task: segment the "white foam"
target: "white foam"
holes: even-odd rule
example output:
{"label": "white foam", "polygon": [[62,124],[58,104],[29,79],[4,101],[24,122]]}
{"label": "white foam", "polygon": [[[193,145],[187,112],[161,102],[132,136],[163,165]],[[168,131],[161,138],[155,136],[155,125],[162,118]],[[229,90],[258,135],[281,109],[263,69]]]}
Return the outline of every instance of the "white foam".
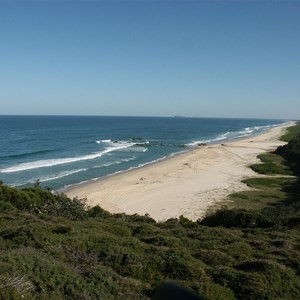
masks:
{"label": "white foam", "polygon": [[40,168],[49,167],[62,164],[66,164],[80,161],[85,160],[90,160],[101,157],[102,156],[110,152],[130,147],[133,145],[129,143],[126,144],[124,144],[107,148],[103,151],[81,156],[66,158],[54,159],[44,160],[40,160],[26,163],[22,163],[18,165],[0,170],[1,173],[9,173],[29,170],[32,169]]}
{"label": "white foam", "polygon": [[248,136],[252,134],[254,130],[249,128],[245,128],[245,130],[239,131],[236,133],[237,135],[236,137],[245,136],[245,135]]}
{"label": "white foam", "polygon": [[108,167],[114,165],[123,163],[124,162],[128,162],[136,159],[135,155],[134,157],[123,159],[118,161],[114,161],[109,163],[105,163],[100,165],[96,165],[91,168],[95,169],[97,168]]}
{"label": "white foam", "polygon": [[131,148],[126,150],[126,151],[131,152],[145,152],[149,149],[148,148],[142,147],[131,147]]}
{"label": "white foam", "polygon": [[243,130],[242,131],[238,131],[236,136],[233,137],[235,138],[239,138],[246,137],[260,133],[264,132],[265,131],[270,128],[276,127],[281,125],[288,124],[286,123],[278,123],[280,124],[267,125],[259,126],[247,127]]}
{"label": "white foam", "polygon": [[97,140],[96,142],[97,144],[104,143],[108,143],[112,142],[111,139],[106,139],[102,140]]}
{"label": "white foam", "polygon": [[251,133],[247,133],[243,134],[236,136],[236,138],[238,138],[247,137],[251,135]]}
{"label": "white foam", "polygon": [[189,143],[188,146],[192,147],[202,143],[212,143],[227,139],[229,140],[250,136],[264,131],[270,128],[282,125],[287,124],[287,122],[285,123],[281,123],[272,125],[256,126],[251,127],[247,127],[242,130],[234,132],[227,132],[216,137],[216,138],[204,140],[197,141]]}
{"label": "white foam", "polygon": [[75,170],[64,171],[59,173],[51,176],[46,176],[38,178],[32,178],[26,181],[25,181],[18,183],[18,185],[13,184],[12,186],[20,186],[33,183],[37,181],[38,180],[41,182],[45,182],[58,179],[69,176],[76,173],[83,172],[87,171],[87,169],[83,168],[79,169],[75,169]]}
{"label": "white foam", "polygon": [[69,176],[73,174],[79,173],[80,172],[84,172],[88,170],[84,168],[83,168],[81,169],[66,171],[59,173],[56,175],[51,176],[47,177],[44,177],[40,178],[41,183],[42,182],[49,181],[65,177]]}
{"label": "white foam", "polygon": [[231,132],[227,132],[224,134],[222,134],[211,141],[220,141],[226,139],[227,137],[230,133]]}
{"label": "white foam", "polygon": [[219,141],[227,139],[229,134],[230,134],[230,132],[226,132],[226,133],[220,135],[213,139],[202,140],[194,142],[188,144],[188,146],[195,146],[199,144],[208,143],[216,142]]}

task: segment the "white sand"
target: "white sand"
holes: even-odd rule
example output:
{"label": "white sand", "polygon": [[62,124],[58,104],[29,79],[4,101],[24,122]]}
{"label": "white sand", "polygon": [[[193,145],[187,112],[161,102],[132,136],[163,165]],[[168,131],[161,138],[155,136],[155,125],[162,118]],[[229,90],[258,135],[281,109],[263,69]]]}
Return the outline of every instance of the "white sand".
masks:
{"label": "white sand", "polygon": [[224,201],[228,194],[247,189],[247,185],[240,183],[242,179],[253,176],[258,176],[247,166],[259,161],[256,157],[260,153],[273,150],[285,143],[278,140],[287,127],[294,125],[294,121],[282,126],[275,127],[258,136],[247,139],[215,145],[200,146],[186,153],[178,155],[160,162],[127,172],[112,176],[105,179],[74,186],[66,190],[66,194],[71,197],[87,198],[89,205],[93,206],[98,204],[103,208],[114,213],[124,212],[128,214],[136,213],[142,215],[147,213],[157,221],[161,221],[182,215],[193,220],[203,217],[209,208]]}

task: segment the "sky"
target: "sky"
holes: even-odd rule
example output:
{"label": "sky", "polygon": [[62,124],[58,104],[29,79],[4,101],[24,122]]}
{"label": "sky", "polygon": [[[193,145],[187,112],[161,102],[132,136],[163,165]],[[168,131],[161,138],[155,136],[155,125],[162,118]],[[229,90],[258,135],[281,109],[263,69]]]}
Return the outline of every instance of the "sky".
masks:
{"label": "sky", "polygon": [[233,1],[227,0],[177,0],[138,0],[132,1],[110,0],[47,0],[0,0],[0,114],[6,114],[151,116],[228,117],[255,118],[300,119],[300,0],[248,0]]}

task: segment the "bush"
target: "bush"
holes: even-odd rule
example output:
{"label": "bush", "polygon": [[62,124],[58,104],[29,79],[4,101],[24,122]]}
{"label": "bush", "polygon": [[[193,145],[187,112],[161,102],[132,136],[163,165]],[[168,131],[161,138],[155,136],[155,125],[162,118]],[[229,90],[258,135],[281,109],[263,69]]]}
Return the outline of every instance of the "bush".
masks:
{"label": "bush", "polygon": [[33,193],[29,192],[25,190],[25,191],[3,185],[0,185],[1,194],[1,198],[3,202],[8,202],[15,207],[20,210],[29,210],[32,206],[41,204],[42,200]]}
{"label": "bush", "polygon": [[[0,187],[0,203],[5,202],[10,203],[7,205],[1,204],[2,209],[8,209],[12,210],[10,205],[11,205],[19,210],[24,210],[36,213],[43,213],[48,214],[54,216],[61,216],[66,217],[73,220],[82,220],[88,216],[87,211],[88,207],[86,203],[86,199],[77,199],[79,198],[70,199],[64,194],[53,195],[50,191],[42,189],[38,187],[30,188],[25,188],[20,190],[15,188],[9,187],[2,184]],[[95,208],[96,209],[90,213],[94,214],[99,213],[99,209]],[[102,213],[104,215],[104,209]]]}
{"label": "bush", "polygon": [[287,145],[282,146],[278,148],[275,152],[285,158],[295,174],[298,175],[300,174],[300,134],[289,141]]}
{"label": "bush", "polygon": [[194,257],[207,264],[207,265],[214,266],[218,266],[231,265],[235,263],[235,259],[225,253],[218,250],[214,250],[200,249],[194,255]]}
{"label": "bush", "polygon": [[94,218],[98,217],[103,218],[107,218],[111,216],[111,214],[107,211],[103,209],[98,205],[96,206],[95,206],[88,210],[87,213],[88,216]]}
{"label": "bush", "polygon": [[60,226],[55,226],[57,227],[53,228],[52,232],[58,234],[70,234],[72,231],[72,227],[70,226],[58,225]]}
{"label": "bush", "polygon": [[10,203],[9,202],[5,202],[0,200],[0,212],[9,213],[9,212],[11,213],[15,213],[17,212],[17,208]]}
{"label": "bush", "polygon": [[233,210],[226,209],[222,209],[209,216],[205,217],[200,223],[200,224],[208,226],[222,226],[227,228],[234,227],[240,227],[244,228],[255,227],[257,226],[257,221],[259,216],[257,212],[248,211],[244,209],[231,209]]}
{"label": "bush", "polygon": [[[154,289],[164,280],[169,278],[192,290],[206,299],[298,299],[300,288],[300,258],[299,235],[300,207],[297,195],[293,195],[293,201],[273,208],[247,211],[240,209],[229,210],[225,209],[206,217],[203,221],[193,222],[184,217],[157,223],[148,216],[144,216],[120,214],[112,215],[98,206],[90,209],[86,206],[85,200],[69,199],[64,195],[55,195],[37,188],[17,190],[0,186],[2,192],[0,227],[0,298],[19,299],[23,294],[25,299],[69,299],[149,299]],[[14,278],[15,274],[19,274],[31,283],[34,288],[25,294],[13,285],[2,288],[6,278]],[[267,181],[251,180],[247,183],[269,189],[281,185],[277,178]],[[25,205],[15,200],[15,195],[24,196]]]}
{"label": "bush", "polygon": [[65,217],[72,220],[81,220],[85,219],[88,215],[87,210],[86,199],[80,199],[76,198],[70,199],[64,194],[59,194],[61,195],[57,195],[50,199],[46,199],[42,205],[35,207],[34,212],[49,214],[53,216],[60,216]]}
{"label": "bush", "polygon": [[7,274],[2,274],[4,275],[0,275],[0,299],[32,299],[33,296],[31,292],[34,288],[32,283],[25,277],[27,276],[22,276],[15,274],[11,275]]}

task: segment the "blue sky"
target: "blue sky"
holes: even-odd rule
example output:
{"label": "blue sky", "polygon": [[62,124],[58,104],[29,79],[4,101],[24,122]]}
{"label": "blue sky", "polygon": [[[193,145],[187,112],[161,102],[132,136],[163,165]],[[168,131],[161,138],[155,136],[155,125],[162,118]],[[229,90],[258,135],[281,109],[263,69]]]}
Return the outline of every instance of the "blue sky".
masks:
{"label": "blue sky", "polygon": [[224,1],[141,1],[86,1],[58,0],[14,1],[0,1],[0,114],[127,115],[156,116],[237,117],[276,118],[299,119],[300,104],[300,1],[258,1],[252,0]]}

